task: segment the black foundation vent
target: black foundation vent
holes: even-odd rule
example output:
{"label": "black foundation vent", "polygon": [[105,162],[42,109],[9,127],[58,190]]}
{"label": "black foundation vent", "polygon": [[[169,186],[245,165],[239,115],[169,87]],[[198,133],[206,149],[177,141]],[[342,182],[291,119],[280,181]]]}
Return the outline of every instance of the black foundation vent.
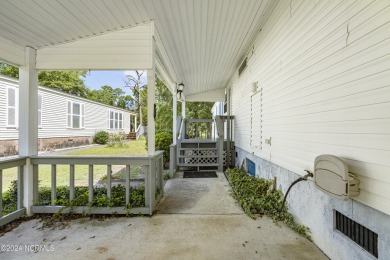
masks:
{"label": "black foundation vent", "polygon": [[351,219],[339,212],[335,210],[334,212],[335,216],[334,215],[335,225],[335,229],[339,231],[345,235],[364,249],[377,258],[378,258],[378,235],[374,232]]}

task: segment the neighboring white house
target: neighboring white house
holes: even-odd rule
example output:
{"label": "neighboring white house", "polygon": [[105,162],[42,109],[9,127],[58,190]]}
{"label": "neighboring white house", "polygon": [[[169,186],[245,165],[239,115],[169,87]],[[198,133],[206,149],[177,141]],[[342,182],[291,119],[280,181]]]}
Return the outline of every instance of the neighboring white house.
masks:
{"label": "neighboring white house", "polygon": [[[86,99],[49,88],[39,86],[38,113],[38,124],[39,150],[50,150],[55,148],[75,146],[91,143],[93,137],[97,131],[103,130],[111,133],[130,132],[130,117],[135,115],[133,112]],[[0,75],[0,156],[4,156],[17,154],[17,148],[19,135],[18,122],[18,98],[19,84],[18,80]]]}

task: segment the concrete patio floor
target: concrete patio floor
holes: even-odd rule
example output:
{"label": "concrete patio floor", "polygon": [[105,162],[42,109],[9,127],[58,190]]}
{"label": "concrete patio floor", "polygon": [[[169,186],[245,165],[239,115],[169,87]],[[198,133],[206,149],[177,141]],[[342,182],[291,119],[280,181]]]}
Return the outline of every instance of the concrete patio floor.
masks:
{"label": "concrete patio floor", "polygon": [[[0,245],[22,245],[23,249],[17,252],[8,252],[0,251],[0,259],[156,259],[328,259],[313,243],[295,233],[285,226],[276,226],[269,218],[265,217],[254,220],[245,215],[240,207],[229,194],[230,188],[223,174],[218,172],[218,178],[196,179],[183,179],[180,173],[173,179],[168,181],[165,187],[165,196],[160,202],[157,208],[157,213],[152,217],[115,217],[103,220],[84,218],[71,221],[62,229],[39,229],[43,223],[36,219],[23,223],[17,228],[0,238]],[[50,251],[29,252],[25,250],[24,245],[47,245]]]}

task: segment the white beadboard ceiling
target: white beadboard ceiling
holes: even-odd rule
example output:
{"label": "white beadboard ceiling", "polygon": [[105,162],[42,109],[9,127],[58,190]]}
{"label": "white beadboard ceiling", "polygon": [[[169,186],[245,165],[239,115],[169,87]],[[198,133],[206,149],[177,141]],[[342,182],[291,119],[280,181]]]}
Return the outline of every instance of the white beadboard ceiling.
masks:
{"label": "white beadboard ceiling", "polygon": [[30,46],[37,49],[95,36],[131,27],[154,20],[158,37],[156,37],[158,52],[163,54],[159,63],[164,65],[166,71],[174,82],[183,82],[185,86],[184,94],[189,95],[225,88],[260,30],[272,12],[278,1],[270,0],[114,0],[0,0],[0,37],[10,40],[22,46]]}

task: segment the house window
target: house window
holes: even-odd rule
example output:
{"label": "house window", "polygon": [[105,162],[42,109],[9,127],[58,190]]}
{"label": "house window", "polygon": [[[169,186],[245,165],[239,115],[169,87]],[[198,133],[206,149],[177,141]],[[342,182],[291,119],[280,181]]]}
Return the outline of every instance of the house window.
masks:
{"label": "house window", "polygon": [[68,101],[67,104],[67,127],[69,128],[76,129],[85,128],[85,109],[84,104],[72,101]]}
{"label": "house window", "polygon": [[41,128],[42,128],[42,104],[43,94],[38,94],[38,127]]}
{"label": "house window", "polygon": [[10,87],[7,90],[7,126],[10,127],[17,127],[18,123],[18,98],[18,91],[16,88]]}
{"label": "house window", "polygon": [[117,129],[123,129],[124,127],[123,118],[124,120],[123,114],[124,113],[120,112],[109,110],[108,113],[108,129],[114,130]]}

